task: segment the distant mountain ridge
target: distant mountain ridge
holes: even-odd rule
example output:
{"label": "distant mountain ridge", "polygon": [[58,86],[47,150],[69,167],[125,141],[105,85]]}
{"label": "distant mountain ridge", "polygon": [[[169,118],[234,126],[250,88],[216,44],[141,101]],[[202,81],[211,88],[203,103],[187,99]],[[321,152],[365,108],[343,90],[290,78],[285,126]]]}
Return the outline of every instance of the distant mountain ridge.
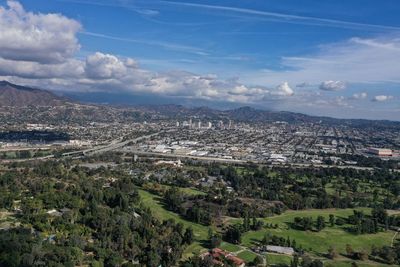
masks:
{"label": "distant mountain ridge", "polygon": [[15,107],[30,106],[57,106],[65,104],[67,102],[65,98],[60,97],[49,91],[13,84],[7,81],[0,81],[0,106],[11,106]]}
{"label": "distant mountain ridge", "polygon": [[[0,109],[4,113],[3,117],[8,116],[11,118],[22,114],[30,120],[39,123],[44,121],[56,123],[61,122],[81,122],[85,121],[90,122],[105,122],[144,121],[166,119],[183,120],[187,120],[191,118],[195,120],[199,119],[204,121],[211,120],[230,120],[255,123],[272,122],[280,121],[291,123],[319,123],[336,125],[341,124],[364,127],[380,127],[391,128],[395,130],[400,130],[400,122],[380,120],[348,119],[340,119],[328,117],[311,116],[300,113],[284,111],[276,111],[256,109],[248,106],[226,110],[214,109],[206,106],[196,107],[189,107],[175,104],[157,105],[123,106],[118,106],[95,104],[87,104],[76,102],[63,97],[58,96],[49,91],[24,86],[16,85],[6,81],[0,81]],[[21,107],[18,109],[13,109],[13,107]],[[46,107],[54,107],[52,110]],[[30,110],[27,112],[23,110]]]}

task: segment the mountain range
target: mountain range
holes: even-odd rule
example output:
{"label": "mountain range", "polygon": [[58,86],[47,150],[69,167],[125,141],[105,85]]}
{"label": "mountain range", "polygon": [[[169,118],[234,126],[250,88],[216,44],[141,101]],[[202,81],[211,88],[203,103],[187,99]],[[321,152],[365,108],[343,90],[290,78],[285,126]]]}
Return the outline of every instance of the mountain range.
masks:
{"label": "mountain range", "polygon": [[[18,85],[5,81],[0,81],[0,108],[3,110],[8,107],[19,107],[19,109],[15,109],[11,116],[16,115],[20,112],[26,113],[23,109],[30,108],[32,112],[29,116],[39,122],[43,119],[55,121],[60,120],[67,122],[86,121],[94,121],[109,122],[129,120],[140,121],[166,118],[180,120],[184,120],[190,117],[195,119],[210,120],[226,120],[231,119],[236,121],[251,122],[267,122],[282,121],[292,123],[317,123],[340,124],[348,124],[354,126],[383,127],[395,127],[397,130],[400,126],[400,122],[386,121],[378,121],[358,119],[338,119],[326,117],[311,116],[299,113],[282,111],[277,111],[261,110],[250,107],[243,107],[227,110],[220,110],[207,107],[199,107],[191,108],[181,105],[170,104],[168,105],[156,105],[116,106],[80,103],[72,99],[58,96],[50,91]],[[45,109],[50,106],[55,108],[51,109]]]}

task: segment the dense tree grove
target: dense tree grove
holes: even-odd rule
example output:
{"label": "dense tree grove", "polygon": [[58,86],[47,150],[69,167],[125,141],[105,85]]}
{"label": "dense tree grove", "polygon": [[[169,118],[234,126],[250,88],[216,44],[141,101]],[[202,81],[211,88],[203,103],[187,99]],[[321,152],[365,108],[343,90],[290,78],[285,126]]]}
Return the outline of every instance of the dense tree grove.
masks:
{"label": "dense tree grove", "polygon": [[193,241],[193,230],[171,220],[161,222],[154,218],[149,210],[142,205],[137,191],[132,181],[124,172],[107,170],[93,170],[74,166],[68,163],[47,161],[36,165],[26,166],[15,171],[5,171],[0,176],[0,207],[16,211],[16,217],[22,225],[0,231],[0,266],[30,266],[34,265],[55,266],[74,266],[87,263],[92,266],[120,266],[138,263],[142,266],[171,266],[179,260],[185,247]]}
{"label": "dense tree grove", "polygon": [[[77,161],[57,159],[38,163],[30,162],[9,164],[10,169],[4,168],[0,170],[0,211],[15,219],[14,223],[0,231],[0,266],[74,266],[78,265],[99,266],[191,266],[214,266],[210,259],[195,256],[184,262],[180,262],[184,250],[194,241],[206,248],[219,248],[223,241],[243,246],[242,239],[246,241],[249,231],[274,230],[256,240],[254,246],[274,245],[294,248],[297,254],[290,266],[321,266],[322,262],[306,256],[312,249],[299,246],[304,243],[290,235],[273,234],[281,231],[309,231],[313,234],[325,234],[326,228],[332,227],[343,230],[352,235],[374,234],[400,227],[400,216],[385,210],[399,208],[400,179],[399,174],[388,171],[366,171],[347,169],[326,169],[269,167],[248,165],[240,166],[191,162],[188,167],[179,168],[154,164],[148,160],[136,163],[120,152],[112,152]],[[369,259],[394,264],[399,264],[399,244],[392,246],[378,247],[354,250],[350,245],[346,246],[346,256],[355,261]],[[158,208],[167,214],[179,215],[185,225],[192,224],[193,228],[171,220],[157,221],[149,208],[146,195],[151,195]],[[295,215],[284,225],[264,218],[285,212],[289,208]],[[300,209],[317,209],[340,208],[354,208],[354,213],[330,213],[315,211],[312,216]],[[121,163],[112,167],[81,167],[81,163],[95,164],[99,161]],[[340,248],[336,245],[324,251],[326,258],[334,259],[338,257]],[[210,229],[208,236],[199,238],[198,228],[206,229]],[[247,265],[256,265],[259,258]]]}
{"label": "dense tree grove", "polygon": [[[224,167],[216,165],[208,167],[208,175],[221,176],[228,181],[238,194],[243,197],[249,197],[274,201],[282,201],[288,208],[296,210],[311,208],[323,209],[328,208],[352,208],[360,206],[370,206],[380,202],[385,209],[395,209],[400,208],[400,173],[393,172],[383,169],[376,171],[330,168],[301,168],[263,167],[263,168],[247,166],[240,174],[234,166]],[[334,192],[327,192],[326,185],[333,183],[334,188]],[[381,201],[377,190],[379,187],[385,192]],[[367,192],[372,189],[365,186],[365,184],[370,184],[374,186],[375,192]]]}

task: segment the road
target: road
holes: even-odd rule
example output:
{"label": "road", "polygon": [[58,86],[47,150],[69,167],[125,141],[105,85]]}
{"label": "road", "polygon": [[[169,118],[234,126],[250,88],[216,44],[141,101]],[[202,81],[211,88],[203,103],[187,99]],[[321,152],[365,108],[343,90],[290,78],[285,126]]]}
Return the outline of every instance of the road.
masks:
{"label": "road", "polygon": [[232,159],[228,159],[209,157],[205,157],[186,155],[182,155],[172,154],[153,152],[149,152],[131,149],[122,149],[121,152],[129,152],[137,155],[148,156],[163,157],[183,159],[191,159],[208,162],[214,162],[229,163],[244,164],[248,161]]}
{"label": "road", "polygon": [[132,142],[132,143],[136,143],[142,140],[147,139],[160,134],[162,132],[158,132],[149,135],[141,136],[137,138],[124,141],[120,141],[123,139],[119,138],[114,140],[109,143],[111,144],[96,147],[83,150],[75,151],[62,154],[64,157],[76,155],[90,156],[96,154],[103,153],[121,148]]}
{"label": "road", "polygon": [[[334,168],[345,169],[347,168],[359,170],[367,170],[372,171],[376,168],[369,167],[351,166],[353,165],[345,166],[328,165],[320,164],[316,164],[294,163],[289,163],[278,165],[266,164],[262,162],[256,161],[250,161],[234,159],[226,159],[220,158],[199,156],[185,155],[172,154],[156,152],[151,152],[143,151],[132,149],[122,149],[121,152],[128,152],[144,156],[149,156],[169,158],[184,159],[192,159],[207,162],[215,162],[237,164],[247,164],[251,163],[256,164],[268,166],[288,167],[295,168],[305,168],[309,167],[320,168]],[[391,171],[400,172],[400,170],[396,169]]]}

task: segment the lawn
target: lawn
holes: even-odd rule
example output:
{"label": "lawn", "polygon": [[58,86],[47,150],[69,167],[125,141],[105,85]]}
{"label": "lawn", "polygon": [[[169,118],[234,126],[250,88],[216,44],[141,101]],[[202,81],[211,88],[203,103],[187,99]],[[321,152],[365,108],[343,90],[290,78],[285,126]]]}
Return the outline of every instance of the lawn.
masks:
{"label": "lawn", "polygon": [[184,254],[184,257],[188,257],[196,253],[207,250],[200,244],[207,240],[208,236],[208,227],[188,221],[182,218],[177,214],[173,212],[166,210],[163,205],[159,196],[150,193],[139,188],[139,193],[142,202],[145,206],[150,208],[154,216],[160,220],[174,219],[176,223],[177,222],[181,222],[185,227],[192,227],[194,234],[195,238],[195,242],[187,248]]}
{"label": "lawn", "polygon": [[[372,245],[379,246],[390,245],[394,232],[390,231],[376,234],[354,235],[337,226],[331,227],[327,224],[326,228],[319,232],[295,230],[288,227],[288,223],[293,222],[295,217],[311,217],[315,218],[320,215],[324,216],[328,222],[329,214],[333,214],[337,217],[346,217],[353,213],[353,209],[347,209],[337,210],[332,209],[328,210],[316,210],[294,211],[289,211],[281,215],[263,219],[265,223],[279,224],[277,229],[263,229],[259,231],[251,231],[243,235],[242,241],[243,245],[250,247],[262,239],[265,234],[269,233],[286,238],[289,237],[296,240],[297,246],[301,245],[306,250],[319,253],[326,253],[330,246],[334,246],[340,253],[345,252],[345,248],[346,244],[350,244],[355,250],[365,249],[369,251]],[[370,209],[361,209],[368,213],[370,213]]]}
{"label": "lawn", "polygon": [[237,254],[237,258],[238,257],[247,262],[251,262],[255,259],[257,255],[254,253],[250,251],[246,251],[248,250],[244,251],[243,251]]}
{"label": "lawn", "polygon": [[177,222],[184,223],[182,224],[186,227],[192,226],[193,230],[197,241],[198,240],[206,240],[208,236],[208,227],[188,221],[182,218],[177,214],[171,211],[166,210],[163,205],[159,196],[155,195],[143,190],[139,189],[139,194],[141,198],[142,203],[146,206],[150,208],[152,212],[155,217],[161,220],[173,219]]}
{"label": "lawn", "polygon": [[223,241],[219,247],[220,248],[227,251],[232,252],[236,252],[242,249],[240,247],[230,243],[224,242]]}
{"label": "lawn", "polygon": [[270,265],[276,265],[285,264],[290,266],[290,263],[292,258],[291,256],[281,255],[272,254],[268,254],[267,257],[267,263]]}

